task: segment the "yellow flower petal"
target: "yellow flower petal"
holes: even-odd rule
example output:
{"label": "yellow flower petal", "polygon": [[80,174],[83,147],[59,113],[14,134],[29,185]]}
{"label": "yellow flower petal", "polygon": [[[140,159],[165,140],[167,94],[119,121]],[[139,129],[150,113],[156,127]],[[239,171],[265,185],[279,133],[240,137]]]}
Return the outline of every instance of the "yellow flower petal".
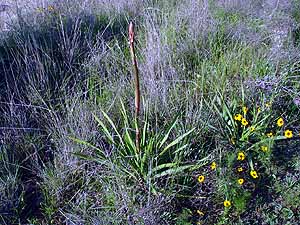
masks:
{"label": "yellow flower petal", "polygon": [[201,175],[198,176],[198,181],[199,183],[203,183],[205,180],[205,176]]}
{"label": "yellow flower petal", "polygon": [[243,120],[242,119],[242,115],[241,114],[237,114],[234,116],[234,120],[239,121]]}
{"label": "yellow flower petal", "polygon": [[283,118],[279,118],[277,121],[277,125],[278,127],[282,127],[284,125],[284,121]]}
{"label": "yellow flower petal", "polygon": [[239,152],[237,158],[239,161],[243,161],[245,158],[245,154],[243,152]]}
{"label": "yellow flower petal", "polygon": [[248,111],[248,109],[245,105],[242,109],[245,115]]}
{"label": "yellow flower petal", "polygon": [[212,164],[210,166],[211,170],[215,170],[217,166],[216,162],[212,162]]}
{"label": "yellow flower petal", "polygon": [[287,138],[292,138],[293,136],[293,134],[291,130],[285,130],[284,132],[284,136]]}
{"label": "yellow flower petal", "polygon": [[258,175],[256,171],[255,170],[251,170],[253,171],[250,171],[250,175],[255,179],[258,178]]}
{"label": "yellow flower petal", "polygon": [[261,150],[264,152],[267,152],[268,151],[268,147],[266,146],[261,146]]}
{"label": "yellow flower petal", "polygon": [[230,207],[231,206],[231,202],[229,200],[225,200],[223,204],[224,204],[225,207]]}
{"label": "yellow flower petal", "polygon": [[238,184],[242,185],[244,183],[244,179],[243,178],[239,178],[241,179],[238,179]]}
{"label": "yellow flower petal", "polygon": [[248,121],[244,118],[243,118],[241,123],[242,123],[243,126],[247,126],[248,125]]}

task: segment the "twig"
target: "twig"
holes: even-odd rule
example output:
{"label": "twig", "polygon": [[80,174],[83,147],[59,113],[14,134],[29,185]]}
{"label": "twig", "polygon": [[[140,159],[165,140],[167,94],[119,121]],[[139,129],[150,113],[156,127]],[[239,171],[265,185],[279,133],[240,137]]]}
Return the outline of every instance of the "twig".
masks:
{"label": "twig", "polygon": [[14,106],[29,107],[40,109],[46,110],[50,112],[51,112],[51,110],[47,108],[41,106],[31,105],[21,104],[17,103],[5,102],[0,101],[0,104],[4,104]]}
{"label": "twig", "polygon": [[38,131],[45,131],[45,129],[36,128],[24,127],[0,127],[0,130],[23,130]]}

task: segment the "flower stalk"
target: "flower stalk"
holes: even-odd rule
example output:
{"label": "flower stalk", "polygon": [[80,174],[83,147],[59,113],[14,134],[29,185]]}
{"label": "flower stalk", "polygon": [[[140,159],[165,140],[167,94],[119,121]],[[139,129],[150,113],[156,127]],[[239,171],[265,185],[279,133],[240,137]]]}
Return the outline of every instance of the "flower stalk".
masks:
{"label": "flower stalk", "polygon": [[140,134],[139,124],[140,104],[140,89],[139,78],[139,74],[136,57],[135,50],[134,42],[135,40],[134,26],[133,22],[130,22],[129,27],[129,38],[130,52],[133,66],[133,70],[135,83],[135,114],[136,134],[136,148],[139,153],[140,149]]}

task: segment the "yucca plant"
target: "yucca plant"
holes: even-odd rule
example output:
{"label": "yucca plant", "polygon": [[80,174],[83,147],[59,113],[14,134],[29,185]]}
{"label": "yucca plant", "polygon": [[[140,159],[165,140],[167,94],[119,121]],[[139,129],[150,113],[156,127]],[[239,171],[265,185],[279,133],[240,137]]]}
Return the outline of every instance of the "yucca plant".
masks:
{"label": "yucca plant", "polygon": [[102,110],[103,120],[101,120],[98,116],[94,115],[94,117],[104,135],[104,139],[110,146],[114,150],[111,157],[107,157],[105,153],[105,149],[101,149],[87,142],[75,138],[71,138],[77,142],[92,147],[95,151],[96,157],[92,157],[79,153],[74,153],[80,157],[86,159],[94,160],[101,163],[112,160],[113,164],[127,174],[130,180],[140,182],[150,187],[152,192],[156,193],[158,186],[154,187],[152,184],[156,183],[158,178],[166,177],[170,178],[174,175],[187,170],[191,170],[199,168],[201,165],[187,163],[186,157],[188,153],[188,149],[190,145],[190,137],[195,128],[192,129],[172,139],[170,134],[174,131],[178,124],[178,116],[168,125],[159,131],[151,130],[150,124],[148,121],[148,113],[145,113],[142,129],[139,150],[135,144],[135,133],[133,128],[136,126],[136,121],[129,116],[128,114],[122,101],[121,100],[122,129],[118,130],[116,123]]}

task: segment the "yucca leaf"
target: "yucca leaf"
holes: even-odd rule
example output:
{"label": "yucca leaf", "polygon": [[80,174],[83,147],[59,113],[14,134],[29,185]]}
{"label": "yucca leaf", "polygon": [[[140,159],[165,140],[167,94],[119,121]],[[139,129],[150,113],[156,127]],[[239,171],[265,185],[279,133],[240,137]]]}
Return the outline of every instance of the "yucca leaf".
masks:
{"label": "yucca leaf", "polygon": [[167,163],[159,165],[152,169],[151,174],[153,174],[158,171],[164,169],[177,166],[179,164],[172,162],[174,163]]}
{"label": "yucca leaf", "polygon": [[160,173],[155,175],[154,178],[158,178],[169,175],[174,175],[182,172],[193,166],[194,165],[184,165],[186,166],[181,166],[174,168],[169,169]]}
{"label": "yucca leaf", "polygon": [[116,132],[117,136],[119,139],[122,146],[124,146],[124,143],[122,137],[118,131],[114,123],[106,113],[102,110],[101,110],[105,118],[107,119],[111,126],[114,130]]}
{"label": "yucca leaf", "polygon": [[180,148],[176,149],[177,150],[173,152],[176,154],[180,152],[184,149],[188,147],[189,144],[186,144],[182,146]]}
{"label": "yucca leaf", "polygon": [[[76,138],[70,137],[69,138],[79,144],[81,144],[89,147],[96,151],[98,153],[97,156],[102,159],[103,159],[107,158],[105,156],[105,154],[102,149],[96,147],[92,144],[91,144],[86,141],[81,140]],[[76,154],[79,154],[78,151]],[[72,153],[74,154],[76,153]]]}
{"label": "yucca leaf", "polygon": [[102,150],[96,147],[92,144],[89,143],[89,142],[78,139],[73,137],[69,137],[69,139],[70,139],[76,142],[76,143],[84,145],[92,148],[96,150],[100,151]]}
{"label": "yucca leaf", "polygon": [[75,156],[76,156],[81,159],[92,161],[94,161],[94,157],[92,157],[89,155],[83,153],[77,152],[73,152],[75,153],[71,153]]}
{"label": "yucca leaf", "polygon": [[121,106],[121,111],[124,121],[123,121],[126,128],[127,126],[128,128],[129,124],[127,113],[125,107],[125,106],[122,100],[120,100]]}
{"label": "yucca leaf", "polygon": [[[99,159],[89,155],[79,152],[75,152],[71,154],[73,154],[73,155],[81,159],[85,160],[92,161],[96,162],[100,164],[105,164],[105,161],[101,160],[99,160]],[[105,159],[104,157],[101,159]]]}
{"label": "yucca leaf", "polygon": [[125,168],[123,165],[120,169],[131,177],[135,179],[136,180],[138,180],[138,177],[135,175],[140,173],[133,168],[130,169],[134,170],[134,173],[129,171],[130,170],[125,169]]}
{"label": "yucca leaf", "polygon": [[126,146],[128,146],[130,150],[134,150],[129,152],[131,153],[129,154],[136,154],[137,150],[136,152],[136,146],[128,130],[128,128],[124,128],[126,129],[125,134],[125,138]]}
{"label": "yucca leaf", "polygon": [[108,139],[112,144],[116,144],[113,137],[110,133],[108,129],[100,119],[94,114],[93,115],[94,117],[97,122],[101,127],[103,131],[105,134],[106,138],[108,138]]}
{"label": "yucca leaf", "polygon": [[184,134],[180,136],[173,141],[167,146],[163,149],[163,151],[159,153],[159,156],[163,155],[166,151],[183,140],[183,139],[195,130],[195,128],[192,129]]}
{"label": "yucca leaf", "polygon": [[172,124],[168,130],[166,134],[160,143],[158,147],[159,148],[161,148],[163,145],[167,140],[171,132],[175,126],[177,122],[177,118]]}
{"label": "yucca leaf", "polygon": [[196,164],[192,165],[191,166],[189,169],[189,171],[192,171],[197,170],[202,167],[206,165],[210,160],[211,156],[209,155],[205,157],[200,160],[198,160]]}
{"label": "yucca leaf", "polygon": [[148,121],[146,120],[145,119],[144,123],[142,135],[141,138],[142,136],[141,141],[141,145],[144,146],[146,141],[146,135],[148,128]]}
{"label": "yucca leaf", "polygon": [[233,116],[229,107],[226,103],[227,102],[223,101],[223,111],[224,109],[231,122],[231,124],[235,125],[234,124],[234,121]]}
{"label": "yucca leaf", "polygon": [[143,156],[141,160],[141,167],[143,171],[145,167],[145,165],[149,164],[148,163],[148,160],[150,157],[152,153],[152,150],[154,145],[155,139],[153,138],[151,138],[148,142],[146,146],[143,147]]}

